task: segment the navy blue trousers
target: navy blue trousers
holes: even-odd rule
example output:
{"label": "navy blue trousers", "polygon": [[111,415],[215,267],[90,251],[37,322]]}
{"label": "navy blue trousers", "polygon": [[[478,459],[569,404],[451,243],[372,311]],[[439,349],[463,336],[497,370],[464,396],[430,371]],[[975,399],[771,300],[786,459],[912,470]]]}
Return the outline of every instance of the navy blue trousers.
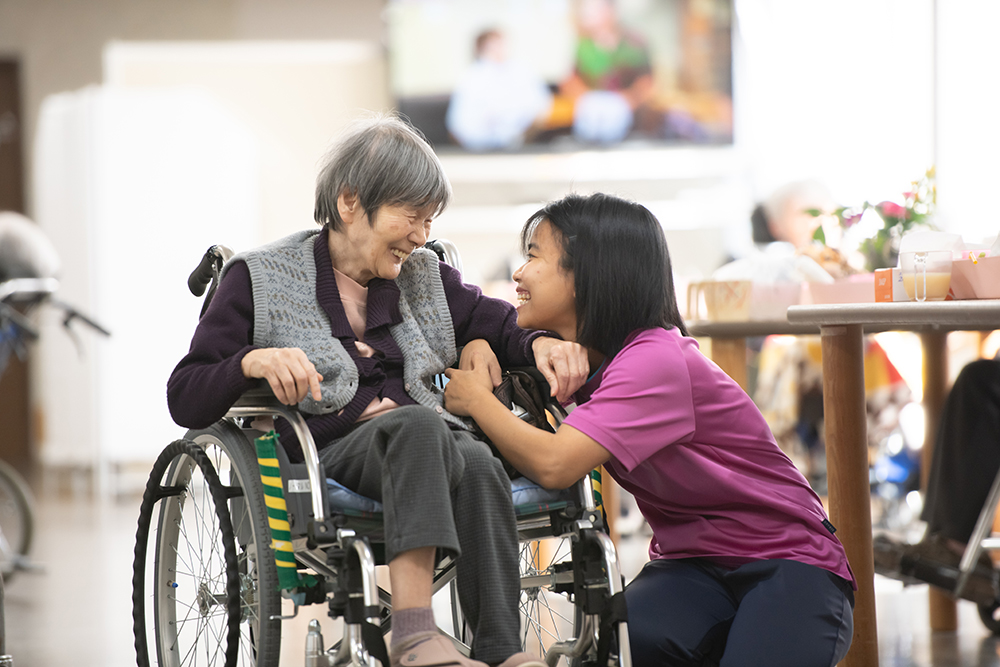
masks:
{"label": "navy blue trousers", "polygon": [[698,559],[658,560],[649,562],[625,590],[633,664],[644,667],[664,666],[783,667],[828,667],[839,663],[849,648],[853,632],[853,595],[849,582],[823,569],[789,560],[761,560],[730,571]]}

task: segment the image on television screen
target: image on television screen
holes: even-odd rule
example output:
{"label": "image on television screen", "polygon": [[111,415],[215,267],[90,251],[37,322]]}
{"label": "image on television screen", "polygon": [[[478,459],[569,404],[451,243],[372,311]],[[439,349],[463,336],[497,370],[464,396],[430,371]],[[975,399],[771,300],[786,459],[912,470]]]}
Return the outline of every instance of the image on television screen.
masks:
{"label": "image on television screen", "polygon": [[398,111],[409,119],[437,149],[478,152],[576,150],[594,146],[731,144],[733,139],[732,96],[732,0],[389,0],[386,10],[390,87]]}

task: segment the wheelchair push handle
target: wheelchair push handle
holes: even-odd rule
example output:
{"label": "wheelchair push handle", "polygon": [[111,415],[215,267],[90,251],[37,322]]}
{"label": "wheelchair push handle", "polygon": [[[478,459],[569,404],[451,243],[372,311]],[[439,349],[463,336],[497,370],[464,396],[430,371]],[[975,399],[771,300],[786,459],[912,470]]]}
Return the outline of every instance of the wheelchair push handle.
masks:
{"label": "wheelchair push handle", "polygon": [[219,274],[224,263],[232,256],[233,252],[224,245],[213,245],[205,252],[198,265],[188,277],[188,288],[194,296],[199,297],[203,295],[207,287]]}

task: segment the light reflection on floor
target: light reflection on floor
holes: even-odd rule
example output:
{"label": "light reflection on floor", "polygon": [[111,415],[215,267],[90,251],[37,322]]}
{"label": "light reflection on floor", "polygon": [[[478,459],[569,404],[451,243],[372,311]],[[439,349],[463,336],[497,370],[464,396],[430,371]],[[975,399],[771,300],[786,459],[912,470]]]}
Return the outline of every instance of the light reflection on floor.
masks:
{"label": "light reflection on floor", "polygon": [[[8,648],[17,667],[47,667],[72,664],[76,667],[125,667],[135,664],[131,626],[131,567],[138,497],[111,502],[92,501],[87,494],[57,497],[43,495],[39,500],[34,558],[44,567],[44,571],[21,574],[8,586],[6,604]],[[981,624],[973,604],[966,602],[959,603],[959,631],[954,633],[931,633],[927,624],[927,590],[925,586],[903,588],[900,583],[879,577],[876,582],[880,662],[883,667],[1000,667],[1000,645]],[[645,562],[646,536],[624,538],[619,548],[623,572],[630,578]],[[306,618],[286,625],[283,642],[289,646],[282,665],[301,665],[302,634]]]}

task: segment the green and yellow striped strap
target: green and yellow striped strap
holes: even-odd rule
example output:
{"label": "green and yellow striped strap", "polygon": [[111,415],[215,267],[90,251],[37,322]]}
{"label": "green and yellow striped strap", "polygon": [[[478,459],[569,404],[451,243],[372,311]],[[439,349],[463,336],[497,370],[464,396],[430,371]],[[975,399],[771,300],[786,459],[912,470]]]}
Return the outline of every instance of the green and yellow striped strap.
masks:
{"label": "green and yellow striped strap", "polygon": [[290,590],[299,586],[301,582],[297,567],[291,540],[290,529],[279,463],[277,457],[278,435],[272,431],[256,439],[255,443],[257,455],[271,535],[271,547],[274,551],[275,561],[277,568],[279,589]]}

